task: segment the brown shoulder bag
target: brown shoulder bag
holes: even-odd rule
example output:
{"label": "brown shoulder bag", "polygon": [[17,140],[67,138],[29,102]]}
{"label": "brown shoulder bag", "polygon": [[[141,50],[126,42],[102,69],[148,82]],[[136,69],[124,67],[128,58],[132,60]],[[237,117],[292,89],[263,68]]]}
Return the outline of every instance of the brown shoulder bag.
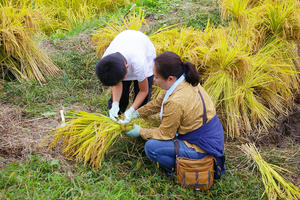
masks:
{"label": "brown shoulder bag", "polygon": [[176,157],[176,175],[175,180],[178,181],[181,186],[186,188],[198,190],[207,190],[211,188],[213,184],[214,176],[214,165],[215,159],[212,155],[208,155],[201,159],[191,159],[183,157],[179,157],[178,155],[179,151],[179,144],[177,138],[176,138],[172,141],[174,141]]}

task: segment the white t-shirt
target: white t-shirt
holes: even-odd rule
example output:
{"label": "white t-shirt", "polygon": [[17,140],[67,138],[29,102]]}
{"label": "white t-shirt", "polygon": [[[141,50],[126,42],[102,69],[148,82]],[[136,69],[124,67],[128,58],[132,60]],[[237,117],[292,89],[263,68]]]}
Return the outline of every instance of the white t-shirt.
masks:
{"label": "white t-shirt", "polygon": [[123,80],[136,80],[140,82],[144,80],[144,79],[153,75],[153,71],[154,59],[156,56],[156,52],[154,46],[148,37],[143,33],[139,31],[131,30],[127,30],[120,33],[115,37],[106,50],[103,55],[102,58],[110,54],[118,52],[122,54],[126,58],[128,65],[128,76]]}

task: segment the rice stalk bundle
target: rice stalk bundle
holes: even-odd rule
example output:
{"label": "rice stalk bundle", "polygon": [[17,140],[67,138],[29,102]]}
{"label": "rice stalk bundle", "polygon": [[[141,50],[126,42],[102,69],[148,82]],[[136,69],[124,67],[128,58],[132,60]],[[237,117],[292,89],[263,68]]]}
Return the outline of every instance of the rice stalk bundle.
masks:
{"label": "rice stalk bundle", "polygon": [[247,39],[248,43],[248,47],[250,51],[254,54],[258,52],[260,48],[262,48],[265,44],[269,38],[268,32],[264,27],[262,23],[264,16],[265,10],[264,12],[264,7],[260,6],[258,6],[248,10],[247,25],[245,26],[241,26],[241,30],[245,35]]}
{"label": "rice stalk bundle", "polygon": [[[34,0],[33,5],[36,9],[46,11],[49,19],[53,22],[58,22],[56,23],[60,26],[55,28],[55,30],[59,29],[66,30],[70,30],[73,26],[81,24],[87,21],[96,15],[101,13],[100,10],[101,7],[97,7],[96,2],[85,0],[76,0],[78,1],[70,0]],[[43,23],[44,27],[46,25]]]}
{"label": "rice stalk bundle", "polygon": [[[188,61],[192,63],[197,67],[199,63],[199,59],[195,48],[199,45],[201,41],[199,41],[201,32],[192,28],[173,28],[175,25],[167,27],[161,28],[157,31],[153,33],[149,36],[150,39],[153,43],[155,47],[157,55],[158,55],[166,51],[171,51],[175,53],[180,56],[183,61]],[[164,90],[155,85],[152,94],[152,98],[157,98],[164,93]]]}
{"label": "rice stalk bundle", "polygon": [[158,55],[166,51],[171,51],[175,53],[180,56],[180,58],[184,61],[188,61],[196,65],[197,66],[199,62],[198,61],[197,53],[195,50],[195,46],[196,48],[199,44],[199,39],[202,32],[194,29],[192,28],[174,28],[166,27],[168,28],[164,28],[160,29],[154,33],[149,36],[155,47]]}
{"label": "rice stalk bundle", "polygon": [[111,22],[106,22],[106,26],[99,29],[97,32],[92,35],[92,42],[96,47],[96,53],[99,58],[101,58],[104,52],[109,45],[110,43],[115,37],[117,35],[121,32],[125,30],[141,30],[141,29],[143,25],[147,26],[147,22],[143,19],[145,18],[144,11],[140,8],[137,13],[134,9],[129,15],[128,14],[125,18],[119,19],[115,19]]}
{"label": "rice stalk bundle", "polygon": [[251,130],[251,125],[248,113],[248,109],[243,101],[245,100],[245,95],[247,94],[251,95],[253,93],[247,90],[243,90],[245,84],[244,80],[248,75],[251,68],[250,62],[251,56],[243,42],[242,43],[243,37],[237,38],[230,36],[226,30],[218,29],[212,34],[215,42],[211,44],[202,46],[197,49],[199,57],[202,59],[202,67],[204,72],[203,76],[205,81],[203,85],[206,90],[216,105],[216,109],[220,111],[220,115],[225,126],[226,132],[229,136],[233,137],[238,136],[246,130]]}
{"label": "rice stalk bundle", "polygon": [[58,31],[70,30],[73,26],[81,24],[96,16],[99,16],[107,11],[126,5],[130,1],[126,0],[76,0],[78,1],[70,0],[10,0],[8,1],[1,2],[2,5],[7,6],[12,6],[19,9],[26,7],[27,8],[31,8],[34,12],[41,13],[38,15],[36,15],[36,21],[38,21],[42,31],[48,35],[51,33]]}
{"label": "rice stalk bundle", "polygon": [[300,198],[300,192],[299,188],[298,188],[290,182],[286,182],[285,178],[279,173],[286,172],[292,173],[291,172],[281,167],[269,163],[264,160],[257,149],[254,144],[245,144],[240,147],[243,152],[248,156],[249,160],[252,160],[260,172],[263,184],[264,184],[265,190],[263,195],[266,194],[269,200],[276,200],[278,196],[282,199],[284,199],[295,200]]}
{"label": "rice stalk bundle", "polygon": [[17,80],[21,81],[36,80],[40,82],[40,83],[45,82],[45,76],[51,75],[55,75],[60,71],[45,54],[41,52],[41,51],[33,40],[33,33],[37,27],[28,9],[24,8],[20,10],[12,7],[0,7],[0,39],[1,43],[0,56],[0,70],[2,74],[2,78],[6,77],[8,73],[11,73]]}
{"label": "rice stalk bundle", "polygon": [[[34,1],[26,0],[22,1],[16,0],[14,1],[8,1],[3,5],[13,7],[17,9],[25,9],[23,8],[31,9],[31,12],[35,21],[38,22],[39,28],[44,34],[48,35],[54,32],[64,30],[71,30],[72,26],[79,23],[78,21],[82,22],[86,19],[86,15],[87,11],[81,9],[80,15],[75,9],[65,7],[69,5],[62,4],[62,8],[59,0],[56,5],[54,1],[40,1],[36,0]],[[84,3],[80,8],[87,8]]]}
{"label": "rice stalk bundle", "polygon": [[233,19],[239,23],[245,25],[247,21],[247,11],[248,5],[250,0],[224,0],[220,2],[220,5],[222,9],[221,15],[223,19],[227,18],[229,15],[232,16]]}
{"label": "rice stalk bundle", "polygon": [[220,28],[216,29],[209,27],[203,33],[201,37],[202,45],[195,48],[201,65],[199,72],[204,81],[203,85],[213,100],[220,115],[227,133],[231,137],[239,136],[242,134],[250,134],[256,129],[265,130],[265,133],[272,126],[278,114],[287,114],[292,104],[293,96],[293,90],[299,88],[297,70],[294,64],[297,62],[297,56],[294,51],[295,47],[281,38],[276,38],[269,40],[267,44],[254,55],[249,47],[250,41],[247,34],[237,27],[231,26],[227,28]]}
{"label": "rice stalk bundle", "polygon": [[[52,6],[46,6],[42,4],[39,4],[37,0],[33,2],[28,0],[21,1],[17,0],[13,1],[6,1],[2,4],[4,8],[5,7],[11,7],[24,13],[26,13],[26,15],[30,15],[30,18],[34,23],[37,28],[35,28],[35,34],[42,33],[48,35],[58,30],[66,30],[70,29],[71,26],[66,21],[62,20],[58,17],[60,15],[56,13],[61,9],[57,9]],[[25,23],[28,18],[29,17],[25,17]],[[29,10],[25,12],[24,12],[25,10]]]}
{"label": "rice stalk bundle", "polygon": [[248,30],[249,33],[254,32],[255,35],[261,31],[265,38],[260,37],[263,41],[260,42],[266,41],[270,38],[274,36],[283,38],[289,40],[291,39],[296,40],[300,40],[300,2],[296,0],[260,0],[256,1],[242,0],[221,0],[223,18],[230,16],[239,24],[243,27]]}
{"label": "rice stalk bundle", "polygon": [[288,110],[293,104],[294,97],[293,93],[295,90],[299,90],[299,74],[297,66],[299,66],[296,44],[291,43],[284,40],[280,38],[271,38],[265,46],[258,51],[253,57],[251,61],[253,66],[261,68],[266,75],[267,73],[270,80],[271,80],[267,86],[268,89],[256,91],[265,101],[268,106],[277,113],[288,115]]}
{"label": "rice stalk bundle", "polygon": [[266,12],[263,23],[265,27],[272,35],[279,36],[286,39],[291,39],[300,40],[300,2],[296,0],[287,0],[283,1],[279,0],[265,0],[264,3]]}
{"label": "rice stalk bundle", "polygon": [[139,118],[137,119],[133,119],[130,124],[126,125],[121,125],[113,121],[108,117],[104,115],[100,114],[94,114],[82,111],[76,112],[71,112],[68,117],[69,121],[66,122],[66,126],[57,128],[49,135],[43,140],[42,144],[49,138],[53,138],[49,146],[49,149],[56,147],[59,141],[62,140],[63,154],[68,158],[77,161],[83,161],[84,165],[88,164],[94,168],[100,167],[106,153],[110,147],[114,144],[124,131],[132,129],[134,123],[147,128],[157,125],[152,122],[152,124]]}

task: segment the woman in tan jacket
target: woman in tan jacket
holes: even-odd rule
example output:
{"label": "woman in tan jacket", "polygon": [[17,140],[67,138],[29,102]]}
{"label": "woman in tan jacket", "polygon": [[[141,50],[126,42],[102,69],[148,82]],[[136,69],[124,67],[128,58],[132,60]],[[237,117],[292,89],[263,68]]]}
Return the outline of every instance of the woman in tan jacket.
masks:
{"label": "woman in tan jacket", "polygon": [[217,115],[212,100],[204,89],[199,83],[199,76],[197,71],[192,63],[186,62],[182,62],[179,56],[172,52],[165,52],[155,58],[155,62],[153,70],[154,76],[154,80],[156,84],[166,91],[165,95],[151,101],[137,110],[134,116],[145,118],[153,114],[160,113],[161,125],[157,128],[142,128],[134,124],[134,128],[125,134],[134,137],[140,136],[146,140],[145,149],[146,154],[149,159],[160,164],[167,172],[172,173],[175,166],[175,155],[173,138],[177,137],[179,142],[179,156],[195,159],[201,159],[207,155],[211,155],[215,156],[217,161],[215,167],[216,172],[214,177],[218,178],[225,170],[224,164],[225,160],[224,151],[224,142],[223,129]]}

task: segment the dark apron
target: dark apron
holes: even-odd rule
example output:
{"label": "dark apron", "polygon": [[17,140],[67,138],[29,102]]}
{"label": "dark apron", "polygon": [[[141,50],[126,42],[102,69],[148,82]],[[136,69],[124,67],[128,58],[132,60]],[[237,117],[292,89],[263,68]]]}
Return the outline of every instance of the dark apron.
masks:
{"label": "dark apron", "polygon": [[207,116],[205,103],[201,93],[198,91],[199,94],[201,98],[203,105],[203,125],[197,129],[186,134],[178,134],[177,138],[181,140],[187,141],[188,143],[196,145],[205,151],[209,154],[214,156],[216,159],[215,166],[215,174],[214,176],[217,180],[225,171],[225,166],[224,141],[224,137],[223,128],[221,123],[217,115],[215,115],[208,123],[207,120]]}

